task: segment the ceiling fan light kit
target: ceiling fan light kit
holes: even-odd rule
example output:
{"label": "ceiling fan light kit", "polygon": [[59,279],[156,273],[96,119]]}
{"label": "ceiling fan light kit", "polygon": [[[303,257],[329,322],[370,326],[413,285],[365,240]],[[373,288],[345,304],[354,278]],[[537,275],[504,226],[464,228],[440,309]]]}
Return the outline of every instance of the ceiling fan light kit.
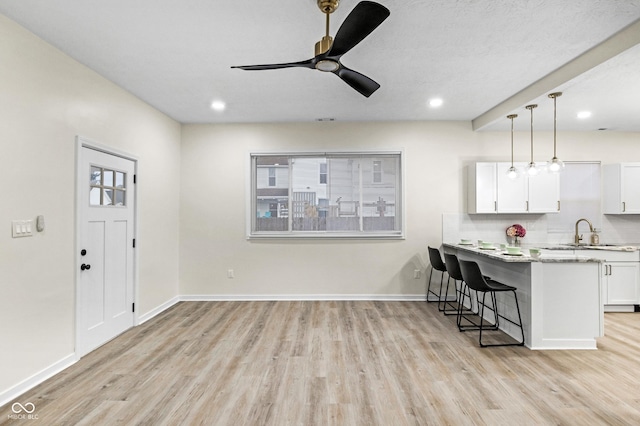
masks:
{"label": "ceiling fan light kit", "polygon": [[377,82],[362,74],[346,67],[340,61],[341,57],[358,44],[379,26],[390,15],[390,11],[385,7],[372,1],[362,1],[358,3],[345,19],[333,38],[329,34],[330,14],[336,10],[339,4],[339,0],[317,0],[317,5],[326,16],[326,34],[315,46],[315,57],[304,61],[275,64],[236,66],[230,67],[246,70],[269,70],[296,67],[305,68],[334,73],[346,83],[365,97],[371,96],[380,86]]}

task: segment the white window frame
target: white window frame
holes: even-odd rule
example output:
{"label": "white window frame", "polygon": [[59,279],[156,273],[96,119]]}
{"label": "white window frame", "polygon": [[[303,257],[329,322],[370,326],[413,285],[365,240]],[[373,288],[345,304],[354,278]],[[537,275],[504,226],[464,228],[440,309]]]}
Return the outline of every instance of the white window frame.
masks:
{"label": "white window frame", "polygon": [[[406,215],[404,189],[405,183],[404,160],[404,150],[390,150],[388,151],[325,151],[321,152],[309,151],[249,152],[248,159],[247,202],[246,231],[247,239],[283,238],[334,239],[405,239]],[[395,208],[395,219],[398,223],[397,229],[385,231],[328,231],[324,230],[316,231],[308,231],[292,230],[291,222],[287,231],[255,231],[257,219],[257,175],[256,158],[265,156],[284,157],[305,157],[310,158],[325,157],[373,157],[377,156],[386,157],[397,156],[399,170],[396,175],[395,193],[396,197]],[[292,177],[289,173],[289,189],[292,189]]]}

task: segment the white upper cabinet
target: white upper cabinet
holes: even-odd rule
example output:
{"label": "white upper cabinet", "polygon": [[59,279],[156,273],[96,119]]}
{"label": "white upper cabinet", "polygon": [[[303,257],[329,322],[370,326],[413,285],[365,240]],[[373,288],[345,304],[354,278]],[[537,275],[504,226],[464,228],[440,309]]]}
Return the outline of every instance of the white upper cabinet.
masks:
{"label": "white upper cabinet", "polygon": [[528,209],[528,181],[527,177],[523,172],[526,165],[523,163],[514,163],[515,167],[520,171],[520,176],[515,179],[510,179],[507,175],[507,170],[511,167],[511,163],[497,163],[497,211],[500,213],[527,213]]}
{"label": "white upper cabinet", "polygon": [[537,163],[541,169],[537,176],[529,177],[528,182],[528,213],[554,213],[560,211],[560,173],[553,173],[548,171],[546,163]]}
{"label": "white upper cabinet", "polygon": [[640,163],[622,163],[620,164],[608,164],[603,166],[603,213],[608,214],[640,214]]}
{"label": "white upper cabinet", "polygon": [[497,204],[496,163],[476,163],[468,166],[468,189],[467,193],[468,199],[468,213],[497,213]]}
{"label": "white upper cabinet", "polygon": [[468,213],[554,213],[559,211],[560,205],[559,197],[560,187],[560,178],[558,174],[550,173],[543,169],[537,176],[528,176],[525,172],[526,163],[514,163],[515,167],[521,171],[520,176],[514,180],[507,178],[507,171],[512,163],[476,163],[468,167]]}

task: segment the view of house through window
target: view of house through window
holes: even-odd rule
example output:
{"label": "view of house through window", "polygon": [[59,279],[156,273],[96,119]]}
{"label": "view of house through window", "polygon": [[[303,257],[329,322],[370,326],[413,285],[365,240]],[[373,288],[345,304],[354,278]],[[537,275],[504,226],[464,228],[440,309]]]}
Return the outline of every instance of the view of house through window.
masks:
{"label": "view of house through window", "polygon": [[315,234],[319,236],[336,233],[361,235],[402,235],[401,206],[401,157],[400,152],[368,154],[335,153],[318,155],[298,154],[252,154],[252,209],[254,213],[251,229],[251,235],[277,235]]}

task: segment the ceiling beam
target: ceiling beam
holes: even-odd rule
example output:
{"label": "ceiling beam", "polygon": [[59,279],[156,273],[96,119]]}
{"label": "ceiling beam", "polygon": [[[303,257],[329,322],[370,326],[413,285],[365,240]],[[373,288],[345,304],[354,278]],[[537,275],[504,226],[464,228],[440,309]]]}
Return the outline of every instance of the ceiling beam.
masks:
{"label": "ceiling beam", "polygon": [[640,18],[612,36],[565,64],[479,116],[472,120],[472,127],[475,132],[503,118],[517,109],[548,92],[554,91],[561,85],[614,57],[632,47],[640,44]]}

